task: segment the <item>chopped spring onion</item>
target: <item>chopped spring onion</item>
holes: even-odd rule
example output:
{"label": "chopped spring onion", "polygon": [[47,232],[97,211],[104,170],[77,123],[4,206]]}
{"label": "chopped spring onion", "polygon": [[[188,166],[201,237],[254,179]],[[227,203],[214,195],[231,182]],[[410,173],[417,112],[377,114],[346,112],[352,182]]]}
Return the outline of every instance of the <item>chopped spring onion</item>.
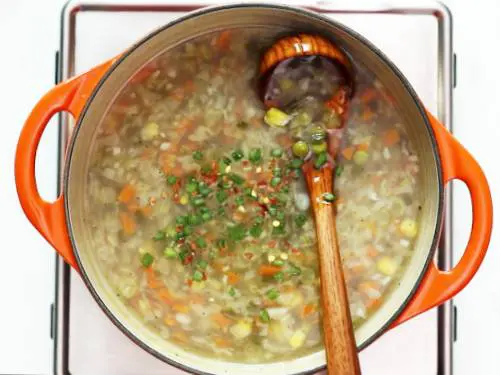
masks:
{"label": "chopped spring onion", "polygon": [[338,165],[335,170],[336,177],[337,176],[341,176],[342,173],[344,169],[344,166],[342,165]]}
{"label": "chopped spring onion", "polygon": [[283,154],[283,151],[281,149],[277,148],[272,150],[271,151],[271,156],[276,158],[280,158]]}
{"label": "chopped spring onion", "polygon": [[324,153],[318,154],[314,163],[314,167],[317,169],[320,169],[327,161],[327,155],[325,151]]}
{"label": "chopped spring onion", "polygon": [[254,164],[258,164],[261,162],[262,156],[262,152],[260,148],[252,148],[249,153],[249,157],[248,157],[251,163],[252,162]]}
{"label": "chopped spring onion", "polygon": [[266,292],[267,299],[268,297],[271,300],[276,300],[279,296],[280,294],[278,290],[274,288],[270,289]]}
{"label": "chopped spring onion", "polygon": [[192,156],[194,160],[198,161],[202,160],[204,156],[202,152],[198,150],[193,152]]}
{"label": "chopped spring onion", "polygon": [[301,168],[303,164],[303,160],[299,159],[293,159],[290,163],[290,167],[293,169],[297,169]]}
{"label": "chopped spring onion", "polygon": [[333,202],[335,199],[336,198],[334,194],[332,193],[324,193],[322,196],[323,200],[327,202]]}
{"label": "chopped spring onion", "polygon": [[153,240],[158,241],[164,240],[166,238],[166,234],[165,232],[160,230],[161,231],[157,231],[155,235],[153,236]]}
{"label": "chopped spring onion", "polygon": [[178,178],[177,177],[173,175],[169,175],[168,177],[167,175],[167,184],[169,185],[173,185],[177,182]]}
{"label": "chopped spring onion", "polygon": [[259,313],[260,320],[265,323],[268,323],[270,321],[270,317],[268,311],[265,309],[261,309]]}
{"label": "chopped spring onion", "polygon": [[284,276],[285,276],[283,272],[279,271],[281,272],[275,273],[273,277],[276,281],[280,282],[284,281]]}
{"label": "chopped spring onion", "polygon": [[194,281],[198,281],[198,282],[203,280],[203,273],[197,270],[193,273],[193,277],[192,277]]}
{"label": "chopped spring onion", "polygon": [[232,152],[232,156],[233,160],[237,161],[241,160],[244,156],[243,151],[238,149]]}

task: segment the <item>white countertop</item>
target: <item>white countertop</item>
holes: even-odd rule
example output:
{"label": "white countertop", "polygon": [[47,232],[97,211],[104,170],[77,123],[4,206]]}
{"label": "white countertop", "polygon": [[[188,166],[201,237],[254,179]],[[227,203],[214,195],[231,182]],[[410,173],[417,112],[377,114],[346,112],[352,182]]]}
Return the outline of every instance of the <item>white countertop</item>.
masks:
{"label": "white countertop", "polygon": [[[36,101],[54,84],[54,54],[59,46],[60,11],[65,0],[17,0],[0,2],[0,41],[4,51],[0,60],[4,88],[1,92],[3,134],[0,141],[0,219],[3,248],[0,257],[1,308],[0,313],[0,374],[49,374],[52,370],[52,341],[49,336],[50,324],[49,306],[53,298],[54,276],[54,252],[24,217],[16,196],[13,175],[13,159],[20,128]],[[477,0],[472,4],[464,0],[443,0],[452,12],[454,24],[454,49],[458,56],[458,84],[454,92],[454,132],[458,139],[467,147],[480,163],[489,179],[493,193],[500,188],[500,176],[497,165],[500,134],[500,76],[496,71],[500,57],[498,42],[500,38],[500,3],[495,0]],[[494,231],[489,253],[483,266],[471,284],[455,299],[459,309],[458,340],[455,346],[455,375],[484,374],[500,374],[500,358],[497,352],[496,335],[500,335],[500,273],[496,270],[500,264],[500,254],[496,252],[498,240]],[[54,199],[56,174],[56,126],[51,126],[39,155],[39,186],[45,197]],[[453,237],[455,250],[462,249],[468,237],[470,214],[463,216],[470,205],[467,192],[459,186],[455,189],[454,214],[455,231]],[[405,45],[402,40],[402,48],[412,48]]]}

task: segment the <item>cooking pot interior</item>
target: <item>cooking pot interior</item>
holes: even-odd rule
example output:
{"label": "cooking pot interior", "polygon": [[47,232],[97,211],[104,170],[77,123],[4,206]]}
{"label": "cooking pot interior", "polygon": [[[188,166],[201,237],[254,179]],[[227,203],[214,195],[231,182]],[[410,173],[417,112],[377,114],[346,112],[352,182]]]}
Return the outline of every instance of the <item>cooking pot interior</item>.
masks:
{"label": "cooking pot interior", "polygon": [[401,113],[408,128],[408,135],[420,159],[420,188],[417,193],[422,203],[419,235],[415,241],[415,250],[400,281],[386,297],[381,307],[363,324],[355,331],[358,347],[363,348],[384,331],[403,308],[416,288],[432,255],[440,225],[441,201],[442,190],[439,162],[433,137],[412,89],[390,63],[372,46],[364,42],[358,35],[341,25],[308,12],[275,6],[250,5],[242,6],[215,8],[194,13],[157,31],[128,50],[95,90],[79,120],[70,145],[64,183],[68,224],[74,248],[85,280],[95,298],[116,324],[136,342],[162,359],[173,362],[201,373],[240,374],[304,373],[325,365],[324,352],[317,352],[308,356],[283,362],[263,365],[244,365],[200,357],[163,339],[156,333],[146,328],[140,320],[130,314],[126,307],[116,297],[96,263],[95,256],[89,244],[93,234],[90,219],[85,216],[85,195],[90,157],[98,128],[114,100],[127,82],[138,70],[159,55],[180,44],[195,37],[219,30],[254,27],[275,29],[276,36],[298,32],[319,33],[335,41],[347,52],[355,63],[371,71],[391,95],[395,106]]}

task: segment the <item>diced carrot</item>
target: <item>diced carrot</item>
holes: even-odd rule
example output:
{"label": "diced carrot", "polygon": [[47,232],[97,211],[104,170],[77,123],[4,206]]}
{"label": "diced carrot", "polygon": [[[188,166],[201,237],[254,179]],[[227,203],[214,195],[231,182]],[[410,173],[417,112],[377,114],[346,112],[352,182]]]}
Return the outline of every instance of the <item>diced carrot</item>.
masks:
{"label": "diced carrot", "polygon": [[141,159],[146,160],[151,158],[154,154],[155,150],[151,148],[145,148],[141,154]]}
{"label": "diced carrot", "polygon": [[234,285],[238,283],[240,279],[240,275],[234,272],[228,272],[227,274],[228,278],[228,282],[230,285]]}
{"label": "diced carrot", "polygon": [[227,30],[225,30],[218,35],[216,42],[216,46],[221,50],[226,50],[229,48],[231,40],[231,31]]}
{"label": "diced carrot", "polygon": [[130,184],[125,184],[121,190],[118,196],[118,201],[125,204],[129,202],[135,197],[136,193],[136,191],[134,187]]}
{"label": "diced carrot", "polygon": [[307,317],[313,313],[315,312],[316,308],[314,304],[306,304],[303,308],[302,312],[302,316],[303,318]]}
{"label": "diced carrot", "polygon": [[211,316],[211,320],[219,326],[219,327],[224,328],[230,325],[233,321],[221,313],[216,313]]}
{"label": "diced carrot", "polygon": [[259,274],[262,276],[272,276],[276,274],[281,271],[281,267],[277,266],[269,265],[261,265],[259,269]]}
{"label": "diced carrot", "polygon": [[143,216],[146,217],[150,217],[152,215],[153,209],[151,206],[145,206],[140,209]]}
{"label": "diced carrot", "polygon": [[193,80],[189,80],[184,84],[184,88],[185,92],[190,93],[194,92],[195,91],[195,87],[194,82]]}
{"label": "diced carrot", "polygon": [[137,225],[132,215],[128,213],[124,212],[120,212],[120,219],[121,225],[123,230],[126,235],[131,235],[135,233],[137,228]]}
{"label": "diced carrot", "polygon": [[137,202],[134,200],[132,201],[130,201],[127,205],[127,210],[131,213],[135,213],[139,210],[139,206]]}
{"label": "diced carrot", "polygon": [[180,313],[185,313],[189,312],[190,308],[189,306],[184,304],[177,303],[172,306],[172,308],[173,310]]}
{"label": "diced carrot", "polygon": [[351,268],[352,273],[357,274],[359,275],[365,271],[365,267],[363,265],[359,264],[352,267]]}
{"label": "diced carrot", "polygon": [[360,99],[365,103],[367,103],[377,98],[378,94],[378,91],[373,88],[368,88],[363,91],[363,92]]}
{"label": "diced carrot", "polygon": [[371,178],[372,185],[377,186],[382,180],[382,176],[378,175],[376,175]]}
{"label": "diced carrot", "polygon": [[154,289],[158,289],[164,287],[164,285],[162,281],[156,278],[155,273],[155,271],[150,267],[149,267],[145,269],[147,282],[149,288]]}
{"label": "diced carrot", "polygon": [[352,147],[348,147],[342,150],[342,152],[341,152],[344,158],[348,160],[351,160],[355,151],[354,147],[350,146]]}
{"label": "diced carrot", "polygon": [[336,205],[343,204],[345,201],[346,200],[342,197],[338,197],[337,199],[336,197],[335,203]]}
{"label": "diced carrot", "polygon": [[161,288],[157,293],[157,294],[161,301],[169,305],[172,305],[174,302],[174,300],[172,296],[169,292],[167,288]]}
{"label": "diced carrot", "polygon": [[141,83],[148,79],[151,74],[155,71],[157,70],[156,65],[157,64],[153,64],[146,66],[134,75],[130,81],[132,83]]}
{"label": "diced carrot", "polygon": [[358,286],[358,290],[363,293],[368,294],[370,290],[374,289],[377,290],[378,288],[377,283],[376,283],[372,281],[363,281],[365,282],[361,282]]}
{"label": "diced carrot", "polygon": [[199,294],[191,294],[189,298],[191,303],[196,304],[201,304],[205,303],[205,297]]}
{"label": "diced carrot", "polygon": [[362,115],[362,119],[365,121],[367,121],[373,118],[374,116],[374,112],[370,111],[372,110],[366,109],[368,110],[363,111]]}
{"label": "diced carrot", "polygon": [[215,343],[218,348],[227,348],[231,346],[231,342],[228,340],[224,338],[220,337],[215,337],[214,340]]}
{"label": "diced carrot", "polygon": [[400,135],[397,129],[391,129],[384,133],[383,138],[383,144],[387,147],[393,146],[393,145],[397,144],[400,140]]}
{"label": "diced carrot", "polygon": [[167,326],[171,327],[176,325],[176,321],[175,320],[172,316],[168,315],[164,317],[164,322]]}
{"label": "diced carrot", "polygon": [[367,143],[362,143],[357,146],[357,150],[362,151],[367,151],[369,148],[369,144]]}
{"label": "diced carrot", "polygon": [[372,309],[376,308],[381,305],[381,298],[376,298],[374,299],[370,299],[366,304],[366,308],[368,309]]}
{"label": "diced carrot", "polygon": [[186,343],[188,342],[188,338],[185,332],[183,331],[178,330],[173,333],[172,336],[173,339],[182,343]]}
{"label": "diced carrot", "polygon": [[369,245],[367,250],[367,254],[371,257],[373,258],[377,256],[378,255],[378,251],[377,250],[373,245]]}

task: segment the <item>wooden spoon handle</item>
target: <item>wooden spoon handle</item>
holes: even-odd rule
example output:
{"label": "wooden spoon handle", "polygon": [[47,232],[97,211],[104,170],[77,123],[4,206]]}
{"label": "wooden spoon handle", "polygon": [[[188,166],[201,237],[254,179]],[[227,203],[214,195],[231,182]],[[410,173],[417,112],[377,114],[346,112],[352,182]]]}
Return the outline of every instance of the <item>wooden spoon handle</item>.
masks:
{"label": "wooden spoon handle", "polygon": [[333,169],[330,164],[319,170],[309,167],[304,170],[310,193],[315,220],[319,257],[323,314],[324,343],[326,351],[328,370],[328,375],[357,375],[361,374],[356,344],[353,331],[345,282],[343,272],[342,263],[337,240],[333,204],[323,199],[324,194],[333,192]]}

